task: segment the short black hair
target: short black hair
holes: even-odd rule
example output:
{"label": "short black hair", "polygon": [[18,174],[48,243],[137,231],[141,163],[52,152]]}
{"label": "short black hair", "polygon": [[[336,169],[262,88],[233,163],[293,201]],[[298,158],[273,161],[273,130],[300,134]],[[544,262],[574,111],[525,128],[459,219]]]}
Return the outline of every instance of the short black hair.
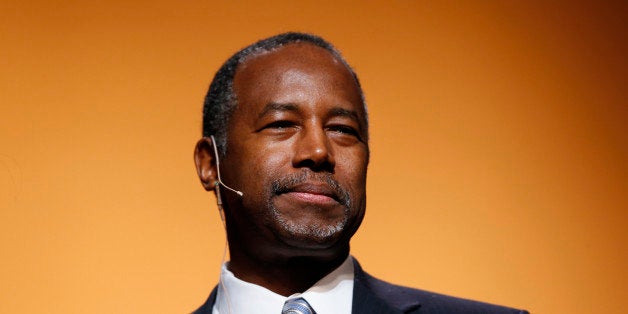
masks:
{"label": "short black hair", "polygon": [[203,113],[203,136],[208,137],[212,135],[215,137],[218,150],[222,156],[226,153],[226,146],[227,128],[229,120],[237,104],[236,96],[233,90],[233,82],[238,66],[251,56],[254,56],[264,52],[269,52],[275,50],[288,44],[299,43],[308,43],[323,48],[328,51],[345,65],[352,74],[358,87],[361,100],[366,112],[366,104],[362,89],[357,75],[336,49],[329,42],[318,36],[306,33],[291,32],[287,32],[264,39],[258,41],[244,48],[236,53],[227,60],[216,73],[210,85],[204,102]]}

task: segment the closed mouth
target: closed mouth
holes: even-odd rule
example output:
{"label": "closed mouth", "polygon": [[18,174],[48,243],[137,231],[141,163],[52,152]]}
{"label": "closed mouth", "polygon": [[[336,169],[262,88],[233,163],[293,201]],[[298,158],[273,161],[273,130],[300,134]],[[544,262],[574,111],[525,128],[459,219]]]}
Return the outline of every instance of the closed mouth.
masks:
{"label": "closed mouth", "polygon": [[341,202],[340,198],[333,188],[330,187],[327,183],[321,182],[306,182],[278,191],[277,195],[286,194],[291,194],[295,196],[303,199],[320,200],[328,199],[332,199],[337,202]]}
{"label": "closed mouth", "polygon": [[329,175],[325,174],[304,172],[299,173],[287,175],[272,182],[272,191],[274,195],[279,196],[287,194],[286,196],[305,202],[312,203],[326,203],[324,204],[338,203],[350,208],[350,195],[340,185],[340,184]]}

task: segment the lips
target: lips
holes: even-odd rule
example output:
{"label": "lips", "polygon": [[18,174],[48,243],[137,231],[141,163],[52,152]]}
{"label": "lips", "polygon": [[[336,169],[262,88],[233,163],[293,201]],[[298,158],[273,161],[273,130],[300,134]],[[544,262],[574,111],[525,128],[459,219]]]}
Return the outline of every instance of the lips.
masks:
{"label": "lips", "polygon": [[336,205],[340,204],[346,207],[350,207],[350,195],[330,174],[316,173],[305,171],[286,175],[272,181],[271,185],[272,193],[276,196],[283,198],[292,202],[297,202],[305,204],[324,205]]}
{"label": "lips", "polygon": [[285,195],[296,200],[299,200],[307,203],[322,204],[341,203],[340,197],[335,190],[325,183],[318,183],[308,182],[296,185],[279,192],[278,195]]}

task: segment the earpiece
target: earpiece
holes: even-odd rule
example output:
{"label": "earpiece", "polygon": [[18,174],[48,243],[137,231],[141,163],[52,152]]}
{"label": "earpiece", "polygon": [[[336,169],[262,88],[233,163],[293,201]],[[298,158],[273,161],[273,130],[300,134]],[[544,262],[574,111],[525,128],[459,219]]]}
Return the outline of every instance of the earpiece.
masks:
{"label": "earpiece", "polygon": [[218,180],[215,184],[216,188],[217,200],[218,198],[219,205],[222,205],[222,200],[221,202],[220,196],[219,185],[221,185],[227,189],[237,194],[241,197],[243,197],[243,192],[234,189],[226,185],[222,182],[220,172],[219,157],[217,149],[217,145],[215,139],[213,135],[210,135],[210,136],[212,140],[212,145],[215,155],[217,174]]}

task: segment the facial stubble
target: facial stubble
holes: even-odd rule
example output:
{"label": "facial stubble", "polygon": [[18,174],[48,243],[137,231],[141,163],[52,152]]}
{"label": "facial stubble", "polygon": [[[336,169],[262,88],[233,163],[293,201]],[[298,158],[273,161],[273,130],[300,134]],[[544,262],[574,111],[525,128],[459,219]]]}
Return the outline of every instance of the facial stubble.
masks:
{"label": "facial stubble", "polygon": [[[269,218],[288,234],[296,239],[309,239],[323,244],[327,239],[334,238],[345,230],[350,220],[352,203],[350,195],[341,185],[328,174],[318,173],[304,171],[293,175],[288,175],[272,181],[268,199]],[[343,209],[342,220],[329,224],[306,224],[288,219],[276,207],[273,202],[274,197],[291,190],[293,187],[306,182],[321,182],[325,184],[334,191],[335,196]],[[303,208],[303,210],[317,210],[310,208]]]}

